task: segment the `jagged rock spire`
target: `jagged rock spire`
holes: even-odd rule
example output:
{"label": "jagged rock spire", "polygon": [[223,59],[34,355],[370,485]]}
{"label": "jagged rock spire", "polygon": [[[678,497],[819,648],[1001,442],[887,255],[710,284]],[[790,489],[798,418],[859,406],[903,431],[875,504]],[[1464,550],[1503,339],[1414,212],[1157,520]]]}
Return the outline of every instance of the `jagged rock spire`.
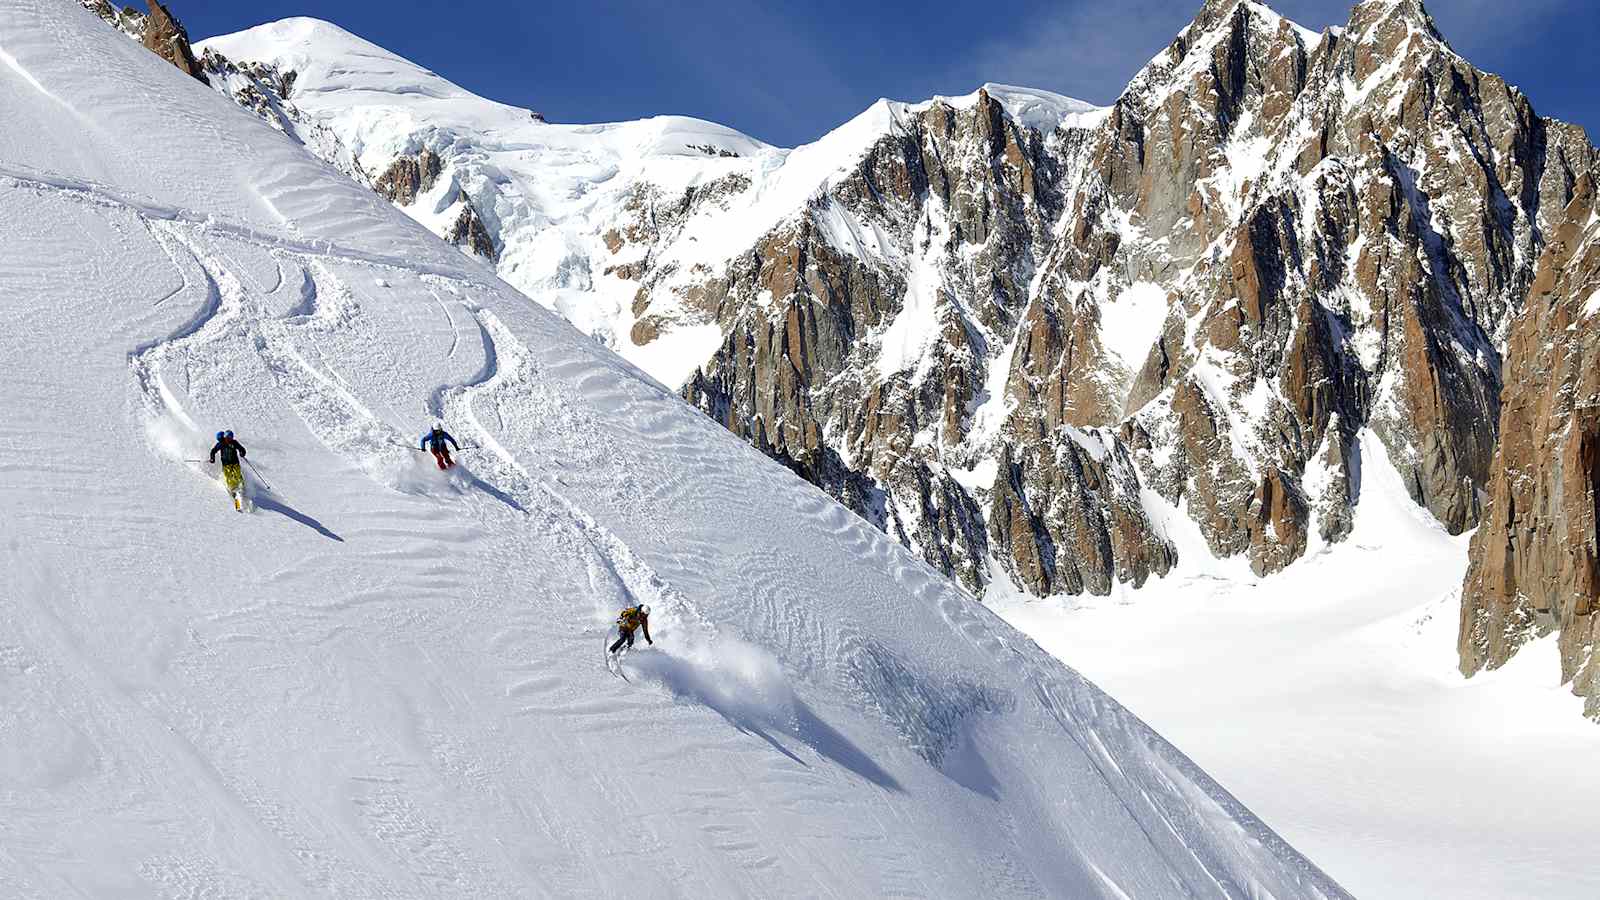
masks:
{"label": "jagged rock spire", "polygon": [[193,53],[186,30],[164,5],[156,0],[148,0],[148,10],[141,40],[144,46],[201,82],[209,84],[207,77]]}

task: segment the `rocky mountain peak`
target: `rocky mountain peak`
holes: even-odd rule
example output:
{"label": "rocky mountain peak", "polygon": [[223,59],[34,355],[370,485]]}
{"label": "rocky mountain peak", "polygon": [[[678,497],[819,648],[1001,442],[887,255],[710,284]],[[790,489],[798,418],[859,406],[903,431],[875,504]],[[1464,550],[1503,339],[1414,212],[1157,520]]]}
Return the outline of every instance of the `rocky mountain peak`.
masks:
{"label": "rocky mountain peak", "polygon": [[1343,30],[1339,57],[1359,94],[1387,101],[1393,92],[1383,87],[1403,89],[1425,69],[1458,62],[1467,70],[1471,65],[1457,59],[1420,0],[1367,0],[1353,9],[1348,24]]}
{"label": "rocky mountain peak", "polygon": [[1295,24],[1261,0],[1206,0],[1192,21],[1180,34],[1180,39],[1193,39],[1198,35],[1226,27],[1230,28],[1239,23],[1253,22],[1268,30],[1276,30],[1283,23]]}
{"label": "rocky mountain peak", "polygon": [[1196,94],[1199,87],[1212,86],[1221,98],[1231,99],[1242,93],[1280,53],[1303,51],[1318,37],[1255,0],[1208,0],[1193,20],[1164,51],[1156,56],[1132,80],[1122,97],[1147,105],[1162,102],[1173,90]]}
{"label": "rocky mountain peak", "polygon": [[1372,39],[1396,29],[1402,29],[1409,33],[1417,33],[1436,42],[1444,43],[1444,37],[1440,32],[1422,0],[1362,0],[1354,6],[1345,31],[1353,40]]}
{"label": "rocky mountain peak", "polygon": [[141,39],[144,46],[200,82],[209,84],[206,74],[194,55],[186,30],[164,5],[156,0],[148,0],[148,10]]}

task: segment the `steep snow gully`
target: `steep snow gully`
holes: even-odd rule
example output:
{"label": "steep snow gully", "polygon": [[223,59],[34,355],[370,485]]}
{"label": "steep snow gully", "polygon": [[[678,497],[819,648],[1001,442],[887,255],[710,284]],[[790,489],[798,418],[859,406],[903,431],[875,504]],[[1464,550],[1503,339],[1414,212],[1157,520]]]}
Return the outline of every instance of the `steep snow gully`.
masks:
{"label": "steep snow gully", "polygon": [[[296,145],[65,1],[0,0],[0,392],[9,401],[0,436],[0,896],[809,896],[1342,897],[1343,891],[1157,734],[889,540]],[[201,458],[216,428],[235,429],[272,489],[252,478],[253,513],[235,514]],[[655,647],[633,652],[613,679],[601,661],[611,615],[636,600],[655,605]],[[474,449],[448,474],[410,448],[423,422],[437,413]]]}

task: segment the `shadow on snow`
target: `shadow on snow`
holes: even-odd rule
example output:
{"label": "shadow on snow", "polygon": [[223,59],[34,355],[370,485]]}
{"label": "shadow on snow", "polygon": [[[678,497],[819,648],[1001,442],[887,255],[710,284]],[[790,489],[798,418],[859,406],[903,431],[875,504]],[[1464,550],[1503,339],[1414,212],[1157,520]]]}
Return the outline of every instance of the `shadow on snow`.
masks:
{"label": "shadow on snow", "polygon": [[255,507],[282,515],[317,532],[321,535],[334,541],[343,542],[343,538],[329,529],[316,519],[288,506],[267,493],[263,492],[252,498],[252,502]]}
{"label": "shadow on snow", "polygon": [[760,737],[788,758],[802,765],[809,765],[774,736],[787,735],[812,748],[816,753],[884,789],[904,793],[902,785],[846,736],[820,718],[794,694],[779,663],[767,652],[745,642],[724,638],[711,645],[690,649],[685,656],[657,650],[627,656],[626,666],[645,678],[659,682],[678,698],[710,708],[739,730]]}

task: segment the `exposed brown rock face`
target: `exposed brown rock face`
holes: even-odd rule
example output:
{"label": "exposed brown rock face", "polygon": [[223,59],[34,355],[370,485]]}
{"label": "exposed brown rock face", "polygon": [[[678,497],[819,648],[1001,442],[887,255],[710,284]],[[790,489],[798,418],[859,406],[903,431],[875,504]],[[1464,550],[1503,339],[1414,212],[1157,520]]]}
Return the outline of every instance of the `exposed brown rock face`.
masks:
{"label": "exposed brown rock face", "polygon": [[[409,206],[416,202],[419,196],[434,189],[445,170],[444,160],[433,149],[425,148],[417,152],[397,157],[373,183],[373,190],[399,206]],[[440,236],[449,243],[465,248],[475,255],[492,263],[499,258],[499,249],[491,230],[472,199],[453,178],[445,187],[438,211],[447,211],[451,205],[459,204],[459,212]]]}
{"label": "exposed brown rock face", "polygon": [[[1357,493],[1358,431],[1373,429],[1419,502],[1455,533],[1478,524],[1499,421],[1500,352],[1550,225],[1594,153],[1580,132],[1537,118],[1522,95],[1466,63],[1446,46],[1419,3],[1372,0],[1356,7],[1344,32],[1310,36],[1251,0],[1212,0],[1095,127],[1033,134],[986,95],[968,111],[936,103],[905,119],[801,218],[701,288],[729,340],[685,390],[685,395],[978,589],[987,555],[1030,592],[1107,590],[1114,576],[1167,571],[1172,553],[1152,532],[1137,497],[1141,483],[1191,512],[1217,555],[1245,554],[1261,575],[1293,563],[1313,539],[1336,542],[1349,533]],[[1099,516],[1061,499],[1101,478],[1083,466],[1070,435],[1107,427],[1113,459],[1126,456],[1138,470],[1118,520],[1115,500],[1091,488]],[[895,239],[901,258],[924,258],[940,272],[935,288],[912,284],[909,268],[833,250],[826,221],[840,213]],[[916,292],[934,334],[914,369],[887,373],[875,342]],[[1168,297],[1165,323],[1131,349],[1104,325],[1138,284]],[[1003,427],[974,434],[972,416],[988,384],[1004,384]],[[1077,535],[1085,528],[1102,538],[1121,533],[1128,565]],[[956,474],[992,459],[992,484]],[[636,311],[650,307],[649,268]]]}
{"label": "exposed brown rock face", "polygon": [[498,254],[493,241],[471,202],[463,202],[459,215],[444,236],[449,243],[467,248],[474,254],[491,262],[497,259]]}
{"label": "exposed brown rock face", "polygon": [[[1046,137],[1019,125],[986,93],[973,106],[962,110],[936,101],[871,147],[798,221],[767,236],[722,278],[705,283],[696,302],[723,323],[728,336],[721,350],[685,387],[685,397],[974,588],[988,584],[992,558],[1018,583],[1035,592],[1109,591],[1114,578],[1138,582],[1170,568],[1174,553],[1153,533],[1142,507],[1133,462],[1114,434],[1092,435],[1071,426],[1107,421],[1120,399],[1060,374],[1087,370],[1104,354],[1053,298],[1028,301],[1028,276],[1050,241],[1050,223],[1062,208],[1059,162],[1046,147]],[[945,275],[928,297],[913,297],[905,272],[836,248],[827,223],[843,211]],[[1014,441],[973,434],[973,417],[992,358],[1019,330],[1025,335],[1004,392],[1021,411],[997,416],[988,430],[1016,433]],[[922,364],[908,370],[878,372],[881,337],[903,313],[928,332]],[[968,474],[955,471],[956,456],[980,463]],[[980,464],[986,453],[999,453],[996,463]]]}
{"label": "exposed brown rock face", "polygon": [[204,84],[209,82],[203,67],[195,57],[186,31],[165,6],[155,0],[148,0],[148,13],[141,13],[131,7],[118,7],[107,0],[80,0],[82,5],[112,26]]}
{"label": "exposed brown rock face", "polygon": [[193,53],[186,31],[165,6],[155,0],[148,0],[148,10],[142,32],[141,43],[153,52],[170,62],[182,71],[200,81],[209,84],[207,77]]}
{"label": "exposed brown rock face", "polygon": [[431,190],[442,170],[442,161],[437,153],[428,148],[417,153],[398,157],[378,178],[374,184],[374,189],[388,200],[403,206],[412,205],[419,193]]}
{"label": "exposed brown rock face", "polygon": [[[1271,498],[1307,515],[1322,540],[1339,540],[1350,528],[1353,434],[1368,426],[1380,436],[1418,501],[1456,533],[1476,524],[1494,445],[1500,380],[1498,349],[1528,282],[1542,235],[1592,150],[1579,132],[1538,119],[1521,96],[1451,53],[1418,3],[1377,1],[1359,4],[1343,34],[1308,37],[1248,0],[1212,0],[1188,30],[1135,80],[1092,143],[1091,178],[1060,261],[1063,283],[1086,280],[1112,268],[1113,280],[1190,266],[1188,276],[1173,283],[1187,335],[1168,326],[1133,381],[1127,407],[1156,442],[1153,452],[1137,454],[1148,481],[1170,500],[1186,499],[1215,553],[1246,552],[1258,572],[1274,572],[1304,551],[1297,511],[1289,529],[1255,527],[1249,509]],[[1126,220],[1162,237],[1141,247],[1127,240]]]}
{"label": "exposed brown rock face", "polygon": [[1561,678],[1587,699],[1586,713],[1600,719],[1600,235],[1594,174],[1584,176],[1542,255],[1524,313],[1512,329],[1507,357],[1507,376],[1498,447],[1482,526],[1473,538],[1471,562],[1463,590],[1459,646],[1463,673],[1501,666],[1531,637],[1559,631]]}

